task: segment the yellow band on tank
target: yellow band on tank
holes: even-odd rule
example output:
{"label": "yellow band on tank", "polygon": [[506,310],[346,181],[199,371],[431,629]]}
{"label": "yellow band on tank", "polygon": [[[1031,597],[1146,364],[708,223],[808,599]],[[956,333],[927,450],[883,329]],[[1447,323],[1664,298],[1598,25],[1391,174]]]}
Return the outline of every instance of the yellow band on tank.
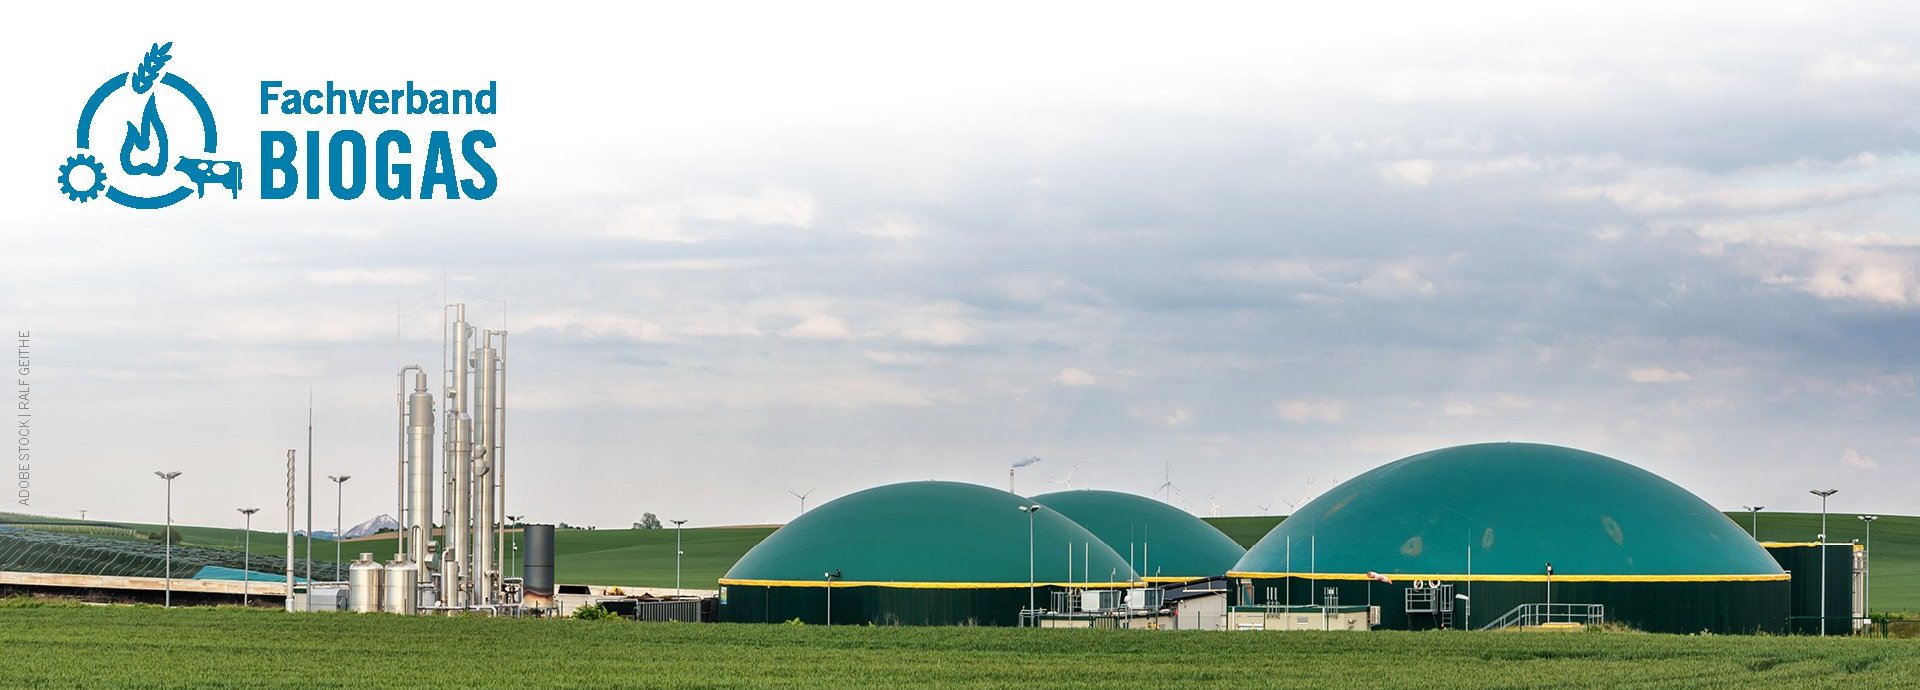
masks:
{"label": "yellow band on tank", "polygon": [[[860,587],[877,587],[911,589],[1023,589],[1029,587],[1029,583],[901,582],[834,580],[829,585],[835,588]],[[723,585],[740,586],[792,587],[826,587],[829,583],[823,580],[767,580],[722,578],[718,582]],[[1030,586],[1042,586],[1072,588],[1128,588],[1137,586],[1141,583],[1117,582],[1075,582],[1071,583],[1033,582]]]}
{"label": "yellow band on tank", "polygon": [[1155,584],[1172,584],[1189,582],[1210,579],[1210,576],[1194,576],[1190,577],[1180,576],[1153,576],[1151,577],[1142,577],[1143,582]]}
{"label": "yellow band on tank", "polygon": [[[1775,574],[1666,575],[1601,575],[1579,574],[1555,575],[1550,580],[1559,582],[1745,582],[1786,581],[1790,579],[1789,573]],[[1383,574],[1395,580],[1475,581],[1486,582],[1545,582],[1550,579],[1543,574],[1406,574],[1389,573]],[[1236,572],[1226,573],[1232,578],[1272,579],[1288,577],[1315,580],[1370,580],[1366,574],[1338,573],[1288,573]]]}
{"label": "yellow band on tank", "polygon": [[[1818,542],[1760,542],[1760,545],[1766,548],[1783,548],[1804,547],[1813,548],[1823,546]],[[1829,543],[1825,546],[1850,546],[1856,551],[1864,551],[1864,545],[1857,543]]]}

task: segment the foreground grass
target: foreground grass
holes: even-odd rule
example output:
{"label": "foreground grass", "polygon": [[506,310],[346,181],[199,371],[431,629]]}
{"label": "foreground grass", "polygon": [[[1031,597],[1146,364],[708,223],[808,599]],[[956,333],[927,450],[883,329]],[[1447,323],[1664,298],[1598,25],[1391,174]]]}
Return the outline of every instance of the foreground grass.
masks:
{"label": "foreground grass", "polygon": [[1905,688],[1920,671],[1920,641],[1841,638],[1689,637],[1618,633],[1559,634],[1381,633],[1251,633],[659,624],[602,621],[420,618],[343,614],[288,615],[277,611],[88,606],[0,600],[0,647],[15,652],[0,670],[0,687],[285,688],[665,687],[670,688],[1123,688],[1305,687],[1320,688],[1738,688]]}

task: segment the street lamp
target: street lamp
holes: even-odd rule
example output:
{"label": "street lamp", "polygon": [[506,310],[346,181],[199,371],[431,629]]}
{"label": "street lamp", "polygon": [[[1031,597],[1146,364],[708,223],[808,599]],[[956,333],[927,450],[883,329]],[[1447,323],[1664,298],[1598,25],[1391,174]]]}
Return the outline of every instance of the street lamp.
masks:
{"label": "street lamp", "polygon": [[154,474],[166,481],[166,518],[165,541],[165,590],[164,607],[170,607],[171,597],[171,543],[173,539],[171,529],[171,482],[183,473],[177,471],[169,472],[155,471]]}
{"label": "street lamp", "polygon": [[687,520],[681,519],[669,520],[676,525],[676,597],[682,596],[681,583],[681,560],[684,553],[681,538],[683,530],[683,526]]}
{"label": "street lamp", "polygon": [[1825,637],[1827,626],[1827,601],[1828,597],[1827,576],[1827,556],[1826,541],[1828,532],[1827,527],[1827,501],[1830,496],[1838,492],[1837,488],[1826,490],[1809,490],[1811,494],[1820,496],[1822,504],[1821,514],[1822,520],[1822,526],[1818,541],[1821,567],[1820,588],[1820,635]]}
{"label": "street lamp", "polygon": [[245,528],[243,532],[243,606],[248,605],[250,590],[250,542],[251,530],[250,526],[251,516],[259,510],[259,508],[239,508],[235,510],[245,515]]}
{"label": "street lamp", "polygon": [[1018,505],[1018,509],[1029,516],[1029,604],[1027,608],[1028,615],[1032,615],[1036,609],[1035,594],[1034,539],[1034,522],[1036,513],[1044,507],[1040,504]]}
{"label": "street lamp", "polygon": [[832,623],[832,587],[835,580],[841,578],[842,573],[839,569],[823,573],[826,583],[826,596],[827,612],[825,625],[830,627]]}
{"label": "street lamp", "polygon": [[1754,506],[1741,506],[1746,510],[1751,513],[1752,534],[1755,540],[1758,541],[1757,526],[1757,515],[1765,506],[1756,505]]}
{"label": "street lamp", "polygon": [[1871,590],[1871,562],[1872,558],[1871,545],[1871,524],[1878,519],[1878,515],[1861,515],[1856,517],[1865,523],[1866,531],[1864,549],[1865,568],[1862,607],[1869,621],[1871,620],[1870,598]]}
{"label": "street lamp", "polygon": [[350,479],[349,475],[334,476],[330,475],[327,478],[336,484],[336,529],[333,535],[333,540],[336,544],[335,577],[338,578],[341,556],[343,489],[345,482]]}

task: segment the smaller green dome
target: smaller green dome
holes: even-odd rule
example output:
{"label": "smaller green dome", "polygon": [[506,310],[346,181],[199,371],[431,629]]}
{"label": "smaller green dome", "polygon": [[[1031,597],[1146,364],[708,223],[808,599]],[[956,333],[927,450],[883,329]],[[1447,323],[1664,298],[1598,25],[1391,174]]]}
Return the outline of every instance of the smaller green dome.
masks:
{"label": "smaller green dome", "polygon": [[1184,581],[1223,576],[1245,554],[1245,550],[1219,530],[1193,515],[1157,500],[1128,493],[1098,490],[1071,490],[1035,496],[1033,500],[1059,512],[1096,535],[1117,553],[1129,559],[1147,581]]}
{"label": "smaller green dome", "polygon": [[1030,515],[1019,509],[1034,502],[1011,493],[979,485],[939,481],[923,481],[882,486],[850,494],[808,511],[755,546],[720,581],[725,585],[824,586],[824,573],[839,571],[838,584],[907,587],[1027,587],[1031,563],[1033,583],[1067,586],[1118,586],[1138,579],[1126,560],[1089,531],[1056,511],[1043,508]]}

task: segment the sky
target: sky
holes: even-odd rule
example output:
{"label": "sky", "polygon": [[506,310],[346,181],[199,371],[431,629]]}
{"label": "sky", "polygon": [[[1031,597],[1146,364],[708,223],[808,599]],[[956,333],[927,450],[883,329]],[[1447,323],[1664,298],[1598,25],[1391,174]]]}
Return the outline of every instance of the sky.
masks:
{"label": "sky", "polygon": [[[1512,440],[1574,445],[1660,473],[1722,509],[1818,510],[1809,488],[1837,488],[1833,510],[1912,514],[1920,297],[1920,50],[1911,47],[1920,7],[1898,2],[1505,3],[1391,4],[718,3],[326,5],[203,2],[164,10],[150,5],[24,6],[0,28],[0,61],[13,67],[0,125],[0,330],[31,332],[31,505],[14,511],[158,522],[166,497],[152,470],[176,470],[173,516],[185,523],[239,525],[235,507],[264,507],[256,527],[283,521],[285,449],[305,449],[311,395],[315,476],[351,474],[340,496],[347,525],[395,509],[395,375],[404,363],[440,369],[442,302],[464,302],[476,327],[509,330],[508,511],[535,521],[624,528],[648,511],[701,526],[777,522],[834,497],[884,483],[939,478],[1005,487],[1014,460],[1022,494],[1072,487],[1154,492],[1197,514],[1281,514],[1332,485],[1402,456],[1461,443]],[[135,68],[148,45],[173,41],[171,69],[206,95],[222,133],[220,153],[249,166],[238,200],[220,189],[157,212],[69,201],[54,183],[82,105],[101,79]],[[499,191],[489,200],[260,199],[260,131],[467,131],[492,131]],[[292,116],[258,111],[263,80],[306,88],[476,88],[498,83],[498,113],[460,116]],[[331,528],[333,486],[319,479],[315,527]]]}

